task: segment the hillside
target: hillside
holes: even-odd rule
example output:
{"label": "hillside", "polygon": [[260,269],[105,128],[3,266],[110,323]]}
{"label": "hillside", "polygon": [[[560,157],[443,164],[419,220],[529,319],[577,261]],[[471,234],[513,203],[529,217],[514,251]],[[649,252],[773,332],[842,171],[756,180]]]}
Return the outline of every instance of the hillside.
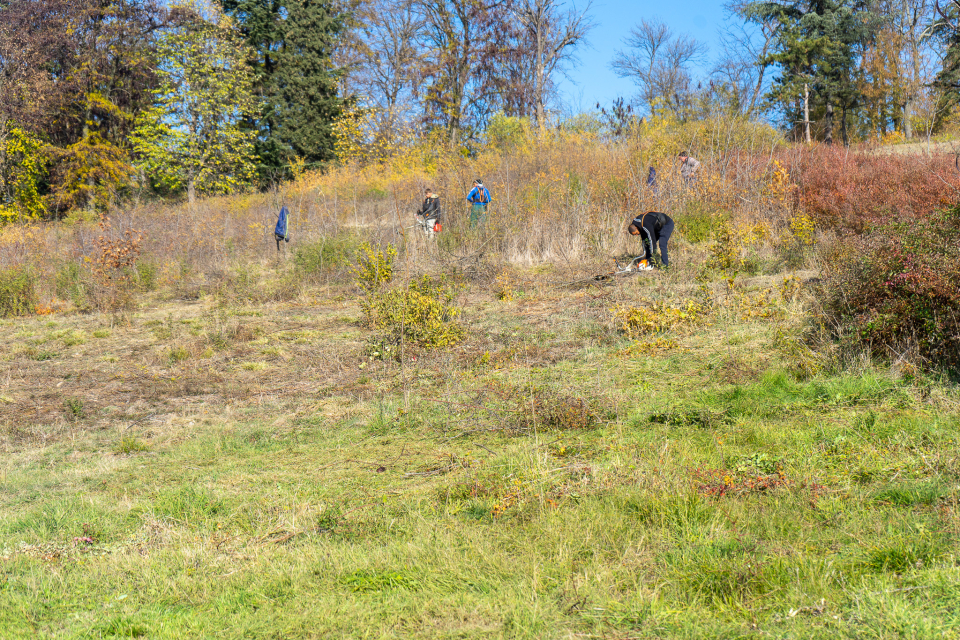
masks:
{"label": "hillside", "polygon": [[[755,278],[697,291],[675,274],[648,274],[580,288],[554,286],[592,272],[587,268],[501,273],[500,279],[460,276],[465,341],[449,349],[402,346],[387,354],[363,323],[355,289],[331,285],[286,302],[244,302],[222,297],[152,303],[118,324],[103,316],[67,315],[2,321],[3,519],[0,525],[5,571],[0,633],[4,637],[762,637],[944,637],[958,634],[958,393],[936,382],[907,382],[874,367],[795,377],[811,365],[789,336],[803,308],[808,275]],[[625,336],[610,309],[646,306],[655,299],[666,331]],[[675,311],[692,300],[697,307],[682,319]]]}
{"label": "hillside", "polygon": [[[788,149],[770,157],[741,150],[701,156],[708,168],[692,188],[667,171],[657,191],[630,186],[648,160],[635,148],[575,138],[505,154],[343,169],[304,176],[278,193],[206,200],[195,206],[137,202],[99,219],[4,227],[0,235],[0,426],[1,637],[190,637],[831,638],[960,637],[960,448],[960,391],[946,369],[930,368],[931,357],[953,357],[950,315],[918,316],[941,342],[856,342],[888,326],[876,321],[848,331],[828,310],[848,281],[875,297],[870,273],[850,270],[878,251],[897,276],[947,310],[956,308],[949,284],[956,212],[932,215],[950,200],[951,158],[879,158]],[[622,229],[636,207],[668,210],[677,221],[669,269],[612,278],[613,256],[639,249]],[[445,203],[444,229],[434,241],[416,235],[411,216],[424,185],[439,189]],[[456,186],[482,174],[495,195],[486,227],[470,228]],[[280,203],[291,208],[291,242],[277,249],[271,231]],[[891,206],[900,211],[911,234],[876,232]],[[905,238],[921,242],[896,266],[887,245]]]}

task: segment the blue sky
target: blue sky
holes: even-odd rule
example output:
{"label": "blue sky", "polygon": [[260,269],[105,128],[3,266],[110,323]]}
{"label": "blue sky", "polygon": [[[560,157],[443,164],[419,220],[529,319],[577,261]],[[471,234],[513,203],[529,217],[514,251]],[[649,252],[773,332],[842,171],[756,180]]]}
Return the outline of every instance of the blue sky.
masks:
{"label": "blue sky", "polygon": [[[580,66],[569,71],[569,80],[563,79],[560,84],[560,90],[568,109],[575,113],[592,109],[598,101],[603,107],[619,96],[629,98],[636,94],[636,87],[631,81],[617,77],[609,67],[616,51],[624,48],[623,39],[629,35],[630,29],[644,18],[658,18],[678,33],[685,33],[709,46],[708,63],[694,73],[698,76],[705,76],[718,52],[719,32],[723,26],[725,17],[722,1],[698,0],[669,0],[657,2],[622,0],[594,0],[589,13],[596,25],[589,35],[589,45],[579,49]],[[578,9],[586,6],[586,0],[572,0]]]}

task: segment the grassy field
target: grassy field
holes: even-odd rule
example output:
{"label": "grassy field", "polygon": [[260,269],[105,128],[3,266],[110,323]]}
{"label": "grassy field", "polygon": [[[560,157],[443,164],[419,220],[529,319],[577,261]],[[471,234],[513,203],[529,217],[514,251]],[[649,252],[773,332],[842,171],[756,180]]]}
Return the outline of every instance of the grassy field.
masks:
{"label": "grassy field", "polygon": [[431,349],[390,342],[364,324],[358,289],[346,281],[310,288],[283,302],[255,302],[222,294],[178,301],[160,292],[127,315],[54,315],[0,321],[0,638],[404,638],[960,638],[960,397],[956,385],[855,361],[836,366],[795,339],[811,289],[809,272],[759,276],[699,286],[682,270],[579,286],[562,285],[595,272],[588,266],[460,275],[457,298],[465,339],[456,346]]}

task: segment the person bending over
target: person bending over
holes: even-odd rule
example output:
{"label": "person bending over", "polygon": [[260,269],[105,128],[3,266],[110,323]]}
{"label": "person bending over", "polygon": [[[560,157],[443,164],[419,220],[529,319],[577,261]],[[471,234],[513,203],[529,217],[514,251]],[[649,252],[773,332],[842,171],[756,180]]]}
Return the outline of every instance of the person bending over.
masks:
{"label": "person bending over", "polygon": [[629,224],[627,230],[632,236],[641,236],[644,248],[643,264],[650,265],[654,254],[654,247],[659,244],[660,261],[665,267],[669,266],[668,243],[675,226],[673,219],[664,213],[650,211],[634,218]]}

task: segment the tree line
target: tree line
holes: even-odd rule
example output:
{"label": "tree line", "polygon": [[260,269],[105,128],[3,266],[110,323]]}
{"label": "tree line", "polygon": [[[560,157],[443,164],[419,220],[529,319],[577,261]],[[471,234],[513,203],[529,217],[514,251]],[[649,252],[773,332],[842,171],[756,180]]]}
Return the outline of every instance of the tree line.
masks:
{"label": "tree line", "polygon": [[340,93],[342,70],[333,63],[335,53],[349,29],[350,13],[332,2],[309,0],[175,0],[17,0],[0,3],[0,176],[3,192],[0,215],[9,218],[59,216],[70,210],[97,210],[133,193],[182,194],[193,200],[197,195],[233,192],[285,178],[293,160],[314,164],[333,160],[333,122],[347,101]]}
{"label": "tree line", "polygon": [[[323,167],[336,161],[344,123],[371,145],[386,149],[413,131],[428,133],[433,144],[468,145],[481,137],[495,115],[527,119],[539,128],[558,123],[558,84],[593,28],[589,3],[578,8],[565,0],[0,0],[0,219],[56,217],[73,210],[94,212],[135,194],[194,198],[269,186],[306,167]],[[639,115],[689,120],[721,114],[774,121],[793,139],[828,142],[936,133],[950,126],[960,96],[960,41],[958,0],[730,0],[722,53],[707,74],[696,75],[709,55],[705,45],[655,19],[640,16],[609,66],[619,75],[634,81],[638,91],[589,116],[613,135],[624,134]]]}

